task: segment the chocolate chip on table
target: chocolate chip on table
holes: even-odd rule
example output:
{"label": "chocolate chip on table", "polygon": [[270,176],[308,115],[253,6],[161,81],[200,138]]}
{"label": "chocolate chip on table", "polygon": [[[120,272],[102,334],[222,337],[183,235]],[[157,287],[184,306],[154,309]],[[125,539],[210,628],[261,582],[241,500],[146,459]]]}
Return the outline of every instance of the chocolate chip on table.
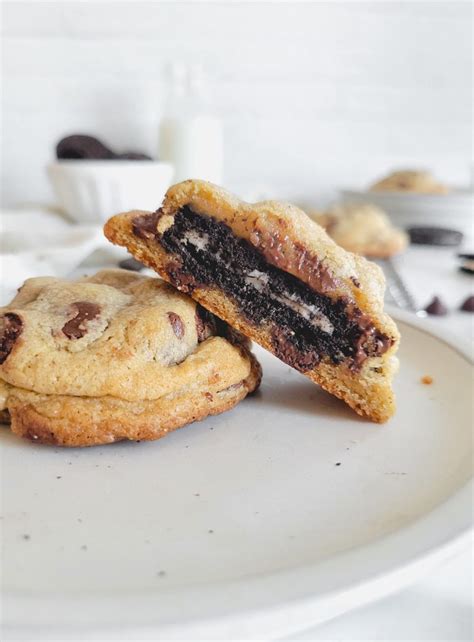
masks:
{"label": "chocolate chip on table", "polygon": [[434,296],[434,297],[425,310],[429,315],[438,316],[443,316],[448,313],[448,309],[438,296]]}
{"label": "chocolate chip on table", "polygon": [[459,231],[446,228],[436,227],[420,227],[416,226],[407,229],[411,243],[416,244],[440,246],[459,246],[463,239],[463,234]]}
{"label": "chocolate chip on table", "polygon": [[118,264],[120,268],[127,270],[134,271],[141,271],[145,266],[141,263],[135,259],[131,257],[120,261]]}
{"label": "chocolate chip on table", "polygon": [[472,296],[467,297],[461,305],[460,310],[467,312],[474,312],[474,295],[470,295]]}

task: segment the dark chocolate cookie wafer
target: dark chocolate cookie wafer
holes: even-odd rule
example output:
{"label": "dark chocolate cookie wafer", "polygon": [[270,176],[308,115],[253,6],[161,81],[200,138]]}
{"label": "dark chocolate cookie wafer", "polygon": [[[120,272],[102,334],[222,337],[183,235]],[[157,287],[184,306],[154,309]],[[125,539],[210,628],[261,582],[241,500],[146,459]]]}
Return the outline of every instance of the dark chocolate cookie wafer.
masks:
{"label": "dark chocolate cookie wafer", "polygon": [[76,134],[64,138],[57,144],[56,151],[57,158],[61,160],[83,159],[100,160],[113,159],[115,155],[112,151],[99,140],[93,136]]}
{"label": "dark chocolate cookie wafer", "polygon": [[438,246],[459,246],[463,239],[463,234],[456,230],[438,227],[412,227],[407,230],[410,237],[411,243],[416,244]]}

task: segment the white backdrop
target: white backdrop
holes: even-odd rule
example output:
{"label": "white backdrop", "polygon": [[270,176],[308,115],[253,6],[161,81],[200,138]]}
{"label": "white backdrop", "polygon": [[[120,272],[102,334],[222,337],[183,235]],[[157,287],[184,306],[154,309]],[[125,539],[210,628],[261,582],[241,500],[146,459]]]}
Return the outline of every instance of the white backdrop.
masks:
{"label": "white backdrop", "polygon": [[203,61],[213,75],[217,105],[225,126],[225,184],[245,195],[267,185],[275,195],[325,204],[339,186],[361,186],[393,166],[413,165],[433,168],[442,178],[467,183],[472,153],[471,124],[472,43],[470,2],[371,2],[255,3],[69,2],[3,3],[2,184],[3,204],[52,201],[44,170],[59,137],[68,133],[81,132],[99,135],[112,145],[156,153],[159,119],[164,97],[163,69],[169,60]]}

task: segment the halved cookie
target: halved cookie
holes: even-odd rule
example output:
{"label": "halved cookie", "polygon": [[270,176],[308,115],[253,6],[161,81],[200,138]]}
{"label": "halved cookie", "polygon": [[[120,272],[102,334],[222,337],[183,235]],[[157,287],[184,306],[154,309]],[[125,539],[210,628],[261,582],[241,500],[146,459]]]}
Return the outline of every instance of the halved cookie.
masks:
{"label": "halved cookie", "polygon": [[395,409],[391,381],[398,362],[395,356],[399,340],[399,333],[392,319],[383,313],[384,276],[377,266],[338,247],[317,224],[295,206],[274,202],[244,203],[226,191],[207,182],[190,180],[169,188],[161,209],[153,213],[135,211],[115,216],[105,224],[105,235],[114,243],[125,246],[140,261],[153,268],[165,279],[181,290],[188,293],[210,311],[333,394],[343,399],[360,414],[378,422],[385,422]]}
{"label": "halved cookie", "polygon": [[247,341],[190,299],[159,279],[142,276],[122,270],[105,270],[92,277],[74,283],[52,278],[40,278],[27,280],[11,304],[0,310],[0,411],[8,410],[13,431],[34,441],[69,446],[83,446],[107,443],[124,439],[156,439],[181,426],[231,408],[259,385],[261,367],[248,350]]}

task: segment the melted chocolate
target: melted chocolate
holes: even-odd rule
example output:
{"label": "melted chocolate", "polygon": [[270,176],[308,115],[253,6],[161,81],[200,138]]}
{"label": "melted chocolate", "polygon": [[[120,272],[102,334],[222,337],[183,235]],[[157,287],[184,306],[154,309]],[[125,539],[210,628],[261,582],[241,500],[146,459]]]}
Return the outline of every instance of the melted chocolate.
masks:
{"label": "melted chocolate", "polygon": [[149,213],[137,216],[133,219],[132,228],[133,234],[139,238],[148,239],[155,237],[157,233],[157,223],[161,216],[161,212],[159,210],[151,214]]}
{"label": "melted chocolate", "polygon": [[[379,331],[354,303],[345,298],[333,300],[326,294],[314,290],[317,282],[324,291],[328,288],[331,278],[317,261],[308,255],[306,251],[296,252],[302,267],[313,274],[311,287],[287,272],[269,263],[271,251],[271,263],[275,263],[278,247],[266,248],[267,257],[252,244],[234,235],[229,226],[210,217],[198,214],[186,205],[175,216],[173,225],[166,230],[161,237],[156,232],[156,223],[154,236],[167,252],[172,253],[176,258],[168,270],[170,281],[181,290],[190,291],[197,286],[217,286],[236,302],[244,316],[254,325],[267,324],[273,327],[272,338],[275,351],[282,360],[301,371],[311,370],[324,356],[336,364],[345,361],[354,369],[358,369],[367,358],[383,354],[392,345],[392,339]],[[149,222],[142,222],[139,230],[149,229]],[[282,254],[278,264],[285,265],[286,259]]]}
{"label": "melted chocolate", "polygon": [[182,339],[185,333],[185,327],[183,322],[180,316],[173,312],[168,312],[168,318],[172,327],[173,331],[175,335],[178,339]]}
{"label": "melted chocolate", "polygon": [[62,332],[70,339],[78,339],[83,337],[87,332],[87,322],[92,320],[98,317],[100,313],[100,306],[94,303],[85,301],[72,303],[71,308],[74,315],[62,328]]}
{"label": "melted chocolate", "polygon": [[23,328],[23,322],[20,316],[15,313],[5,313],[0,319],[0,364],[3,364],[11,352],[15,343],[22,332]]}
{"label": "melted chocolate", "polygon": [[202,342],[211,336],[216,333],[216,319],[213,315],[200,305],[198,304],[195,311],[196,327],[198,342]]}

